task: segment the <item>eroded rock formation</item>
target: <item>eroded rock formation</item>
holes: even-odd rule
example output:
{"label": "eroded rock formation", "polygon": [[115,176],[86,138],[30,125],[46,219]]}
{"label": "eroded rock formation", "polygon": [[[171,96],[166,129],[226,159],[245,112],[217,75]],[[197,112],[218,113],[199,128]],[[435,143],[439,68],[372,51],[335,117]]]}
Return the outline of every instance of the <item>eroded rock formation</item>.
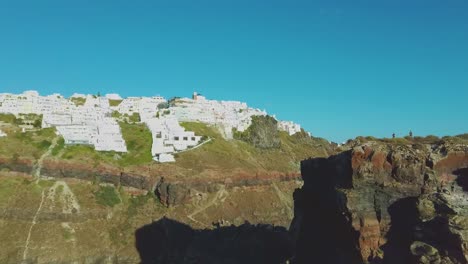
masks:
{"label": "eroded rock formation", "polygon": [[468,251],[468,155],[468,146],[444,143],[433,145],[400,145],[369,142],[329,158],[310,159],[302,162],[301,167],[304,186],[295,192],[295,217],[290,229],[296,241],[296,252],[293,263],[463,263],[467,263]]}

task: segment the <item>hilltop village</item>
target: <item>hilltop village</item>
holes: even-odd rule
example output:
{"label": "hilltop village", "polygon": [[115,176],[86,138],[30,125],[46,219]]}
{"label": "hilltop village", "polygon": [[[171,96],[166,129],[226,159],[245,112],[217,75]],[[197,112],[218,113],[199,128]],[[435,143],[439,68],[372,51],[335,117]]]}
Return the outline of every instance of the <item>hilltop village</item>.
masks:
{"label": "hilltop village", "polygon": [[[20,94],[0,93],[0,114],[12,114],[17,117],[40,116],[41,124],[25,124],[22,130],[54,127],[63,138],[66,145],[75,145],[80,144],[93,146],[96,151],[104,151],[127,152],[126,143],[122,136],[119,122],[140,122],[145,124],[152,133],[152,155],[154,160],[161,162],[175,162],[174,154],[183,151],[197,147],[207,140],[191,131],[186,131],[178,122],[198,122],[217,127],[226,139],[233,138],[233,131],[243,132],[249,127],[253,116],[262,115],[267,115],[266,111],[249,107],[245,103],[237,101],[225,101],[209,100],[197,93],[193,93],[192,98],[185,98],[175,97],[169,100],[160,96],[146,97],[133,97],[123,98],[117,94],[96,95],[74,94],[68,98],[58,94],[42,96],[36,91],[26,91]],[[290,121],[278,121],[278,129],[284,131],[292,135],[301,131],[301,126]],[[0,130],[0,137],[8,135]]]}

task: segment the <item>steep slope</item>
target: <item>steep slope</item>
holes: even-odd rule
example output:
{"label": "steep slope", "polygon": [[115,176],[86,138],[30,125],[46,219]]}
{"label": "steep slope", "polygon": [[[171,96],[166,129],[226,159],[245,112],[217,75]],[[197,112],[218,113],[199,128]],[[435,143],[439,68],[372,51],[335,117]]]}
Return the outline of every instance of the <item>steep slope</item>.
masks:
{"label": "steep slope", "polygon": [[296,252],[293,263],[467,263],[468,249],[468,198],[466,181],[468,164],[468,143],[452,139],[434,144],[395,144],[371,141],[329,158],[308,159],[301,163],[304,186],[294,192],[295,208],[295,216],[290,229],[296,240]]}

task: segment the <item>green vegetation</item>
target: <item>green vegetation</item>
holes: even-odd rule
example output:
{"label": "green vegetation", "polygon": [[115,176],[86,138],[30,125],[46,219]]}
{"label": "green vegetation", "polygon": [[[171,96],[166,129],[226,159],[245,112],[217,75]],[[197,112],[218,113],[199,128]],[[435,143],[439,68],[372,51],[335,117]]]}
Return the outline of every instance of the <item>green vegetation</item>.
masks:
{"label": "green vegetation", "polygon": [[133,123],[137,123],[141,121],[141,119],[139,113],[134,113],[129,117],[129,121]]}
{"label": "green vegetation", "polygon": [[110,207],[113,207],[121,202],[121,200],[118,193],[113,186],[100,186],[98,191],[94,193],[96,201],[99,204]]}
{"label": "green vegetation", "polygon": [[159,109],[165,109],[169,108],[169,103],[167,102],[161,102],[163,103],[159,103],[157,107]]}
{"label": "green vegetation", "polygon": [[121,117],[122,115],[117,111],[113,111],[111,115],[112,115],[112,117],[117,119]]}
{"label": "green vegetation", "polygon": [[0,122],[8,123],[13,124],[20,124],[17,122],[19,122],[17,118],[16,119],[15,115],[11,114],[2,114],[4,113],[0,114]]}
{"label": "green vegetation", "polygon": [[96,152],[92,146],[81,145],[77,145],[61,147],[59,142],[56,153],[63,149],[61,157],[68,160],[74,160],[91,164],[96,167],[100,164],[108,164],[123,167],[132,166],[136,166],[153,162],[151,153],[152,141],[152,135],[148,128],[143,124],[133,124],[122,122],[120,123],[123,137],[126,142],[128,153],[118,153],[113,151],[107,152]]}
{"label": "green vegetation", "polygon": [[76,105],[77,106],[81,106],[85,104],[86,100],[86,98],[82,98],[74,97],[69,99],[71,100],[70,101]]}
{"label": "green vegetation", "polygon": [[468,144],[468,134],[463,134],[452,137],[443,137],[442,140],[452,142],[450,143],[459,144]]}
{"label": "green vegetation", "polygon": [[[142,207],[149,201],[156,201],[156,197],[153,192],[148,192],[146,195],[132,196],[129,198],[128,203],[127,213],[128,217],[132,217],[138,213],[138,208]],[[159,201],[157,204],[160,205]]]}
{"label": "green vegetation", "polygon": [[40,141],[38,144],[37,142],[37,147],[42,150],[46,150],[51,146],[52,142],[48,140],[44,140]]}
{"label": "green vegetation", "polygon": [[63,238],[66,240],[70,240],[73,236],[74,235],[70,232],[71,231],[67,229],[63,229]]}
{"label": "green vegetation", "polygon": [[[63,150],[61,157],[65,159],[71,160],[72,159],[83,160],[83,161],[89,158],[93,158],[100,153],[96,152],[92,146],[84,145],[72,145],[70,146],[66,146]],[[57,153],[60,151],[58,149]]]}
{"label": "green vegetation", "polygon": [[120,123],[121,128],[123,137],[126,142],[128,152],[122,155],[122,159],[118,162],[122,166],[138,165],[147,163],[152,162],[151,147],[152,149],[152,136],[150,130],[143,124],[132,124]]}
{"label": "green vegetation", "polygon": [[57,156],[62,149],[64,149],[65,145],[65,143],[63,137],[60,137],[57,141],[57,143],[52,150],[51,153],[52,156]]}
{"label": "green vegetation", "polygon": [[123,120],[130,123],[137,123],[141,121],[140,115],[137,113],[133,113],[132,115],[124,114],[123,115],[119,113],[116,111],[115,110],[112,114],[112,117],[117,118],[122,118],[122,120]]}
{"label": "green vegetation", "polygon": [[117,100],[109,99],[109,105],[113,107],[117,106],[124,100]]}
{"label": "green vegetation", "polygon": [[54,128],[48,128],[35,131],[28,131],[23,133],[18,129],[11,131],[7,137],[0,137],[0,156],[9,157],[14,153],[18,154],[18,158],[37,158],[41,156],[47,149],[50,145],[54,138],[56,137]]}
{"label": "green vegetation", "polygon": [[327,156],[331,151],[330,145],[326,140],[302,135],[290,136],[285,132],[278,132],[278,136],[280,143],[278,148],[265,149],[257,148],[250,144],[241,140],[227,140],[223,138],[216,128],[207,126],[206,124],[189,122],[180,124],[187,130],[193,131],[198,135],[204,135],[211,139],[211,141],[196,149],[178,154],[175,164],[164,164],[169,172],[174,173],[183,168],[190,171],[190,175],[196,173],[200,173],[207,169],[213,169],[223,171],[227,173],[237,170],[248,172],[265,171],[290,172],[299,172],[299,162],[304,159],[310,157]]}
{"label": "green vegetation", "polygon": [[234,136],[237,139],[242,140],[258,148],[262,149],[266,149],[279,148],[281,143],[279,136],[279,132],[277,126],[277,121],[273,117],[266,115],[268,116],[252,116],[252,123],[247,130],[243,132],[239,132],[235,131]]}
{"label": "green vegetation", "polygon": [[[83,164],[88,164],[96,168],[100,166],[111,166],[119,168],[131,168],[137,171],[149,169],[148,165],[162,174],[187,176],[216,171],[220,173],[231,173],[244,172],[253,173],[261,171],[298,172],[300,161],[309,157],[326,156],[333,150],[327,141],[311,137],[304,131],[291,136],[284,132],[279,132],[270,117],[255,119],[253,127],[248,130],[245,138],[228,140],[221,135],[217,128],[200,123],[181,123],[184,127],[202,137],[202,141],[211,140],[198,148],[176,154],[176,162],[162,164],[154,162],[151,154],[152,136],[145,124],[138,123],[120,122],[123,137],[126,142],[128,153],[112,152],[96,152],[92,146],[80,145],[65,145],[63,138],[59,138],[56,145],[51,150],[51,158],[62,159]],[[17,128],[7,132],[9,136],[0,138],[0,155],[12,160],[14,155],[16,161],[26,158],[38,159],[50,146],[56,136],[54,128],[50,128],[22,133]],[[267,141],[261,141],[260,137],[266,133]],[[10,115],[9,119],[13,120]]]}
{"label": "green vegetation", "polygon": [[462,134],[455,136],[458,138],[468,140],[468,133],[464,133],[466,134]]}
{"label": "green vegetation", "polygon": [[9,123],[9,124],[18,125],[31,125],[35,127],[36,128],[40,128],[42,123],[42,119],[43,117],[42,115],[30,114],[20,114],[18,118],[15,115],[11,114],[0,114],[0,122]]}
{"label": "green vegetation", "polygon": [[416,136],[412,137],[408,136],[402,138],[398,137],[394,138],[377,138],[370,136],[363,137],[363,136],[356,137],[356,139],[347,141],[347,144],[359,143],[359,144],[371,141],[381,142],[398,145],[402,145],[423,144],[439,144],[446,140],[453,140],[458,137],[445,137],[442,139],[433,135],[429,135],[424,137]]}

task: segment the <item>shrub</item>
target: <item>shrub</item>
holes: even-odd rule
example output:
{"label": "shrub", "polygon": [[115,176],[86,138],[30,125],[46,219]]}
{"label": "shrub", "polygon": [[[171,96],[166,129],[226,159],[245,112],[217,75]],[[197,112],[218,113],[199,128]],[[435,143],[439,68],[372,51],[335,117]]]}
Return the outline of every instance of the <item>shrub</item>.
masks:
{"label": "shrub", "polygon": [[61,150],[63,149],[65,145],[63,137],[62,137],[58,139],[56,146],[52,149],[51,154],[52,156],[56,156],[60,151]]}
{"label": "shrub", "polygon": [[37,119],[36,119],[33,124],[34,127],[37,128],[41,128],[42,122],[41,120]]}
{"label": "shrub", "polygon": [[157,105],[158,110],[159,109],[165,109],[169,108],[169,103],[167,102],[163,102]]}
{"label": "shrub", "polygon": [[86,100],[86,98],[81,98],[76,97],[72,98],[69,100],[77,106],[81,106],[85,104]]}
{"label": "shrub", "polygon": [[273,117],[266,115],[268,116],[252,116],[252,123],[246,131],[242,132],[234,132],[234,138],[242,140],[256,147],[256,148],[265,149],[279,148],[281,144],[279,133],[277,126],[277,121]]}
{"label": "shrub", "polygon": [[16,115],[10,114],[0,114],[0,121],[7,123],[15,124],[17,122],[16,119],[18,119],[14,116]]}
{"label": "shrub", "polygon": [[98,191],[94,192],[95,198],[97,203],[105,206],[112,207],[120,203],[121,201],[119,195],[113,186],[100,186]]}
{"label": "shrub", "polygon": [[109,105],[113,107],[117,106],[124,100],[115,100],[109,99]]}
{"label": "shrub", "polygon": [[50,141],[46,140],[42,140],[42,141],[38,143],[38,148],[43,149],[41,150],[45,150],[48,149],[51,145],[52,143]]}
{"label": "shrub", "polygon": [[140,115],[138,113],[134,113],[129,117],[129,121],[133,123],[137,123],[141,121]]}

